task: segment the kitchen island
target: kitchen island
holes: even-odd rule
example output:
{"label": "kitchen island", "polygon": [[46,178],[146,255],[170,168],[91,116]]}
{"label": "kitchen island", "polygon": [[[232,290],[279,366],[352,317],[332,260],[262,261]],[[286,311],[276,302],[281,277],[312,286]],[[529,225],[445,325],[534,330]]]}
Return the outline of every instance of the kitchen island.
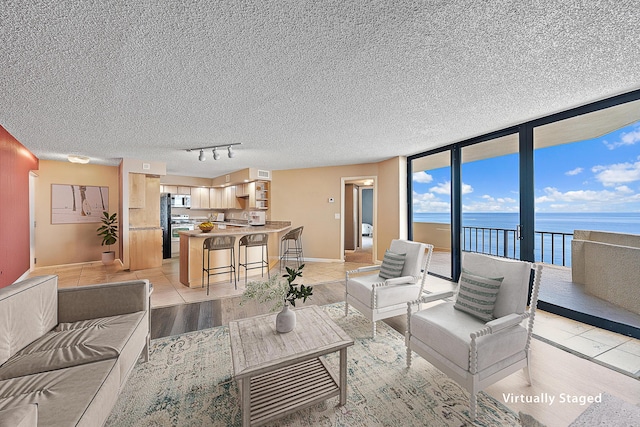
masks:
{"label": "kitchen island", "polygon": [[[215,224],[214,229],[209,232],[205,233],[198,229],[187,231],[178,231],[180,238],[180,282],[191,288],[198,288],[202,286],[203,251],[204,239],[217,235],[228,235],[237,237],[234,245],[236,270],[239,273],[237,266],[239,252],[238,247],[238,242],[242,236],[250,234],[265,233],[269,235],[268,241],[269,261],[270,268],[278,263],[280,238],[291,228],[291,221],[268,221],[265,225],[257,226],[229,224]],[[211,265],[229,265],[229,251],[211,251]],[[261,260],[261,251],[259,247],[248,248],[249,262]],[[211,283],[229,280],[229,275],[222,274],[211,277]],[[248,270],[249,277],[261,274],[259,270]],[[245,271],[243,267],[240,277],[244,278]],[[244,247],[243,249],[242,259],[244,263]]]}

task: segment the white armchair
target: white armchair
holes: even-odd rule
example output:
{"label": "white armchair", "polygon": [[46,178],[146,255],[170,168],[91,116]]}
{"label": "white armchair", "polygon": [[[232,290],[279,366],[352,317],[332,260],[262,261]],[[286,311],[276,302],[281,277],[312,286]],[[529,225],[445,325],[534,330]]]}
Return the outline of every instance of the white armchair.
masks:
{"label": "white armchair", "polygon": [[[432,245],[404,240],[393,240],[388,252],[395,254],[404,254],[404,264],[396,263],[396,274],[390,274],[395,277],[384,278],[390,275],[385,273],[387,263],[389,258],[386,254],[382,265],[368,266],[346,272],[345,291],[345,316],[347,316],[350,304],[359,311],[373,323],[373,338],[376,334],[376,321],[395,316],[405,314],[408,302],[418,299],[422,293],[433,249]],[[365,275],[362,273],[375,273]],[[383,271],[379,273],[382,267]]]}
{"label": "white armchair", "polygon": [[[470,418],[475,420],[477,412],[477,392],[523,368],[530,385],[530,343],[534,320],[542,267],[528,262],[512,260],[474,253],[464,253],[462,265],[463,272],[459,283],[455,301],[448,301],[423,309],[420,304],[454,296],[454,292],[443,292],[425,296],[419,300],[408,304],[408,313],[406,339],[407,351],[407,367],[411,366],[412,351],[428,361],[467,390],[470,394]],[[532,268],[535,272],[529,309],[526,307]],[[483,311],[489,313],[489,318],[481,319]],[[465,303],[465,295],[470,298],[471,304]],[[481,308],[488,304],[490,309]],[[523,325],[525,319],[529,320]]]}

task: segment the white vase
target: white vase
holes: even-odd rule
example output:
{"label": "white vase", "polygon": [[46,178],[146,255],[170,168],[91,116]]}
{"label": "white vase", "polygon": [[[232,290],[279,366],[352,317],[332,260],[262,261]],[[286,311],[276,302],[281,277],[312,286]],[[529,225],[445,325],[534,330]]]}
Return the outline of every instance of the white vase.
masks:
{"label": "white vase", "polygon": [[105,265],[110,265],[114,263],[115,259],[115,251],[109,251],[105,252],[102,252],[102,263]]}
{"label": "white vase", "polygon": [[289,305],[286,301],[281,312],[277,314],[276,319],[276,328],[277,332],[282,333],[286,333],[291,331],[295,328],[296,324],[296,315],[294,311],[290,309]]}

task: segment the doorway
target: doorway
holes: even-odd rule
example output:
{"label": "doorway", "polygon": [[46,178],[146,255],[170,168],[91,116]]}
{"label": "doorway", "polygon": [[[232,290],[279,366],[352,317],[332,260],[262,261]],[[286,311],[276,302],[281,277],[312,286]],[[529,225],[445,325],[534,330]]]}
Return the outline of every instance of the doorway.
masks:
{"label": "doorway", "polygon": [[366,264],[373,264],[375,257],[375,231],[376,227],[375,220],[375,177],[355,177],[351,178],[343,178],[342,193],[342,251],[344,261]]}

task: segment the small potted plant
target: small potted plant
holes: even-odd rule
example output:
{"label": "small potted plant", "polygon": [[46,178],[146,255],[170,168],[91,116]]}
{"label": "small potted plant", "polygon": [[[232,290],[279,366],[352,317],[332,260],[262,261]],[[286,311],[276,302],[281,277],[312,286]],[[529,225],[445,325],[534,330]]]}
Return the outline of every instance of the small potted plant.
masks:
{"label": "small potted plant", "polygon": [[98,236],[102,238],[101,246],[108,245],[110,250],[102,252],[102,263],[105,265],[112,265],[115,259],[115,251],[111,251],[111,246],[117,242],[118,237],[117,212],[110,215],[107,211],[103,211],[103,215],[101,218],[102,225],[97,230]]}
{"label": "small potted plant", "polygon": [[302,276],[302,270],[305,264],[301,264],[298,268],[294,269],[286,267],[287,273],[281,277],[273,276],[267,281],[248,283],[242,297],[241,304],[248,300],[254,300],[260,303],[268,303],[272,304],[271,310],[274,311],[282,306],[282,310],[276,317],[276,330],[281,333],[289,332],[295,328],[296,321],[295,312],[289,308],[290,305],[295,307],[297,299],[301,299],[304,302],[313,295],[313,287],[294,283],[297,278]]}

